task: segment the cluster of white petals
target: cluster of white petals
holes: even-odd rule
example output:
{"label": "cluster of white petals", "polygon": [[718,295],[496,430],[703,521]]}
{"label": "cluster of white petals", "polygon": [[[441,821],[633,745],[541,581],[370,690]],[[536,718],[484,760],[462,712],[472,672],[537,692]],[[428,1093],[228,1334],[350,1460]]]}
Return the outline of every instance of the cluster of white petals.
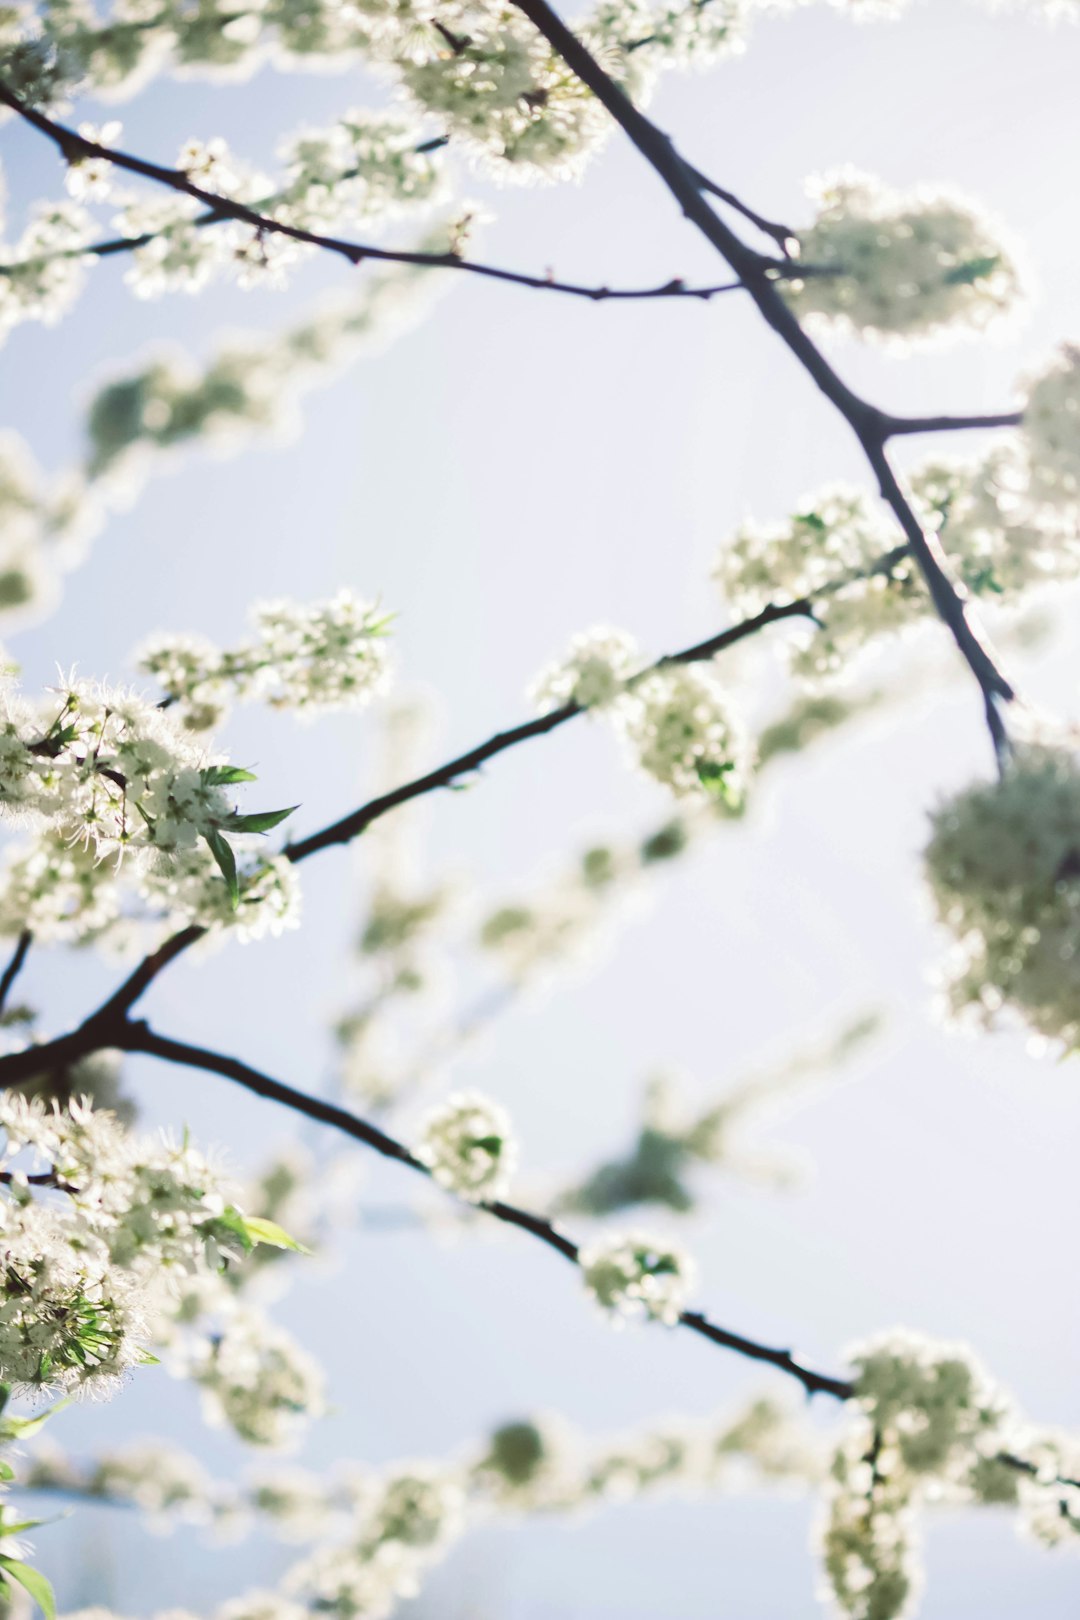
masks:
{"label": "cluster of white petals", "polygon": [[753,762],[752,746],[714,674],[707,667],[670,661],[643,669],[637,645],[627,633],[603,627],[575,636],[566,657],[544,671],[529,693],[541,713],[549,713],[569,703],[606,711],[640,769],[680,797],[711,798],[733,810],[741,808]]}
{"label": "cluster of white petals", "polygon": [[731,708],[725,689],[706,667],[686,665],[670,665],[649,673],[636,683],[615,716],[634,759],[642,771],[680,797],[708,796],[735,811],[743,804],[753,763],[753,750],[747,734]]}
{"label": "cluster of white petals", "polygon": [[530,698],[541,713],[551,712],[572,703],[582,708],[604,708],[625,694],[627,681],[641,670],[643,660],[634,638],[622,630],[598,627],[572,637],[566,656],[542,672],[531,689]]}
{"label": "cluster of white petals", "polygon": [[0,1381],[24,1390],[40,1387],[110,1394],[123,1371],[146,1360],[159,1313],[167,1308],[173,1283],[194,1275],[214,1275],[225,1260],[238,1258],[250,1244],[243,1235],[243,1216],[228,1202],[221,1178],[192,1145],[133,1135],[111,1115],[74,1100],[64,1109],[8,1092],[0,1100],[5,1185],[0,1200],[4,1273],[0,1290]]}
{"label": "cluster of white petals", "polygon": [[86,210],[73,200],[39,204],[21,236],[11,244],[0,244],[0,342],[13,327],[30,320],[53,325],[68,311],[80,293],[85,280],[86,260],[83,250],[94,237],[94,222]]}
{"label": "cluster of white petals", "polygon": [[390,616],[345,588],[329,601],[306,604],[285,600],[257,603],[250,612],[256,636],[235,648],[222,651],[207,640],[186,635],[159,634],[146,641],[136,656],[139,669],[159,682],[190,730],[200,730],[216,722],[232,699],[261,700],[276,708],[293,709],[307,718],[326,712],[360,709],[385,689],[389,679],[387,634]]}
{"label": "cluster of white petals", "polygon": [[957,942],[946,968],[950,1000],[955,1011],[991,1024],[1004,1008],[1013,1009],[1039,1035],[1073,1048],[1080,1037],[1080,759],[1070,747],[1025,743],[1009,759],[1000,780],[974,784],[948,799],[933,813],[931,837],[924,854],[925,870],[939,917]]}
{"label": "cluster of white petals", "polygon": [[[254,838],[240,838],[231,843],[237,864],[237,892],[234,900],[213,856],[204,845],[175,854],[167,861],[152,865],[139,876],[139,893],[150,916],[163,918],[171,930],[191,924],[216,932],[228,930],[241,944],[279,935],[300,926],[302,892],[296,866],[284,856],[268,856],[256,848]],[[126,875],[121,867],[111,892],[122,891]],[[80,917],[78,938],[86,940],[86,922]]]}
{"label": "cluster of white petals", "polygon": [[1030,458],[1030,479],[1034,497],[1053,507],[1061,507],[1072,521],[1073,531],[1080,508],[1080,345],[1065,344],[1039,376],[1028,384],[1023,410],[1022,436]]}
{"label": "cluster of white petals", "polygon": [[679,1248],[641,1233],[621,1234],[607,1234],[581,1250],[579,1260],[586,1289],[615,1322],[642,1317],[674,1325],[685,1308],[696,1281],[696,1263]]}
{"label": "cluster of white petals", "polygon": [[[791,517],[770,527],[746,523],[721,547],[712,570],[729,609],[739,619],[754,617],[767,608],[805,602],[815,627],[792,642],[792,671],[815,681],[849,671],[856,657],[878,642],[929,622],[934,616],[933,600],[900,532],[879,502],[858,487],[834,484],[808,497]],[[1013,604],[1023,593],[1080,575],[1080,538],[1064,512],[1040,498],[1027,459],[1018,443],[1005,443],[972,457],[936,457],[917,466],[909,476],[914,509],[927,529],[937,534],[955,575],[972,595]]]}
{"label": "cluster of white petals", "polygon": [[825,1495],[820,1551],[828,1590],[839,1612],[853,1620],[891,1620],[905,1612],[920,1583],[914,1509],[928,1501],[1015,1503],[1025,1477],[1023,1439],[1009,1404],[965,1345],[941,1344],[900,1329],[852,1350],[849,1358],[855,1368],[855,1404],[860,1414],[836,1448]]}
{"label": "cluster of white petals", "polygon": [[242,1305],[226,1309],[221,1330],[210,1335],[201,1334],[181,1345],[176,1362],[177,1371],[197,1384],[202,1392],[205,1415],[212,1425],[229,1427],[242,1440],[253,1446],[277,1448],[292,1444],[308,1420],[324,1411],[324,1382],[320,1364],[285,1331],[268,1322],[262,1312]]}
{"label": "cluster of white petals", "polygon": [[924,340],[957,330],[983,331],[1014,305],[1021,291],[1018,271],[995,226],[983,219],[971,204],[942,191],[895,192],[875,178],[850,168],[817,178],[808,189],[818,208],[813,224],[799,233],[800,257],[809,269],[805,278],[785,283],[785,294],[794,312],[817,322],[877,338],[905,341]]}
{"label": "cluster of white petals", "polygon": [[483,1096],[472,1092],[455,1094],[427,1115],[415,1155],[430,1171],[435,1180],[454,1194],[472,1202],[487,1202],[501,1198],[507,1190],[516,1165],[517,1148],[506,1111]]}

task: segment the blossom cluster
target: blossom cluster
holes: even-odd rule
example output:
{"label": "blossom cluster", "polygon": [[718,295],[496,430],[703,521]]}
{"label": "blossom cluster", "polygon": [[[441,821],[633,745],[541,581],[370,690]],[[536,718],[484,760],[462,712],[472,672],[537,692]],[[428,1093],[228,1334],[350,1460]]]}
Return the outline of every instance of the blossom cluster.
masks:
{"label": "blossom cluster", "polygon": [[263,1312],[225,1298],[219,1302],[222,1314],[220,1331],[178,1337],[173,1358],[174,1370],[197,1385],[202,1393],[204,1413],[211,1426],[227,1426],[242,1440],[251,1446],[279,1448],[292,1442],[308,1420],[325,1410],[322,1372],[316,1360],[284,1330],[268,1322]]}
{"label": "blossom cluster", "polygon": [[939,918],[957,942],[946,968],[951,1004],[956,1011],[992,1024],[1004,1008],[1014,1009],[1038,1035],[1073,1048],[1080,1039],[1080,766],[1076,751],[1066,746],[1031,743],[1016,748],[999,781],[973,784],[945,801],[933,814],[931,836],[924,855],[925,870]]}
{"label": "blossom cluster", "polygon": [[[231,907],[239,907],[241,878],[230,836],[264,834],[280,824],[291,811],[239,813],[226,790],[255,778],[196,745],[177,720],[134,693],[71,680],[36,706],[28,702],[9,684],[0,695],[0,804],[10,815],[34,821],[71,843],[81,843],[104,862],[131,856],[144,868],[205,849],[219,869]],[[93,909],[94,881],[56,861],[47,869],[31,861],[30,880],[46,883],[43,905],[46,915],[58,888],[64,892],[59,908],[65,918]],[[16,885],[27,878],[27,866],[18,859],[10,872]]]}
{"label": "blossom cluster", "polygon": [[742,805],[753,760],[749,742],[716,677],[706,668],[668,660],[644,669],[632,637],[605,627],[575,636],[565,659],[544,670],[531,692],[542,713],[573,703],[580,707],[607,710],[640,769],[679,797],[710,797],[735,811]]}
{"label": "blossom cluster", "polygon": [[[125,0],[104,25],[78,7],[49,7],[30,30],[13,14],[1,43],[5,76],[22,98],[34,105],[57,105],[77,87],[131,91],[169,65],[244,72],[271,53],[279,66],[294,70],[360,55],[394,77],[422,114],[437,119],[486,160],[512,176],[570,172],[605,134],[598,104],[560,63],[541,36],[502,0],[444,0],[437,20],[415,0],[366,0],[346,12],[324,0],[298,7],[294,0],[276,0],[240,15],[221,4],[205,4],[194,14],[176,2],[162,6],[148,19],[132,0]],[[719,0],[707,7],[690,0],[603,0],[581,25],[582,33],[632,93],[644,95],[659,69],[684,62],[710,60],[742,44],[748,0]]]}
{"label": "blossom cluster", "polygon": [[[846,671],[858,655],[884,636],[900,634],[933,618],[933,602],[901,532],[864,490],[838,484],[816,492],[784,523],[771,526],[744,525],[719,551],[713,573],[732,612],[742,619],[755,616],[768,606],[805,602],[814,619],[814,629],[793,643],[792,668],[798,676],[818,680]],[[1023,442],[1008,442],[972,458],[938,457],[918,465],[909,476],[914,509],[926,528],[939,536],[955,575],[972,595],[1012,603],[1026,591],[1080,574],[1080,544],[1064,510],[1042,499]]]}
{"label": "blossom cluster", "polygon": [[1014,306],[1021,290],[1018,271],[997,230],[964,201],[939,190],[897,194],[871,176],[849,169],[820,177],[808,188],[818,207],[813,224],[799,232],[800,259],[809,268],[805,277],[784,283],[784,295],[798,316],[872,337],[908,342],[939,337],[944,331],[983,330]]}
{"label": "blossom cluster", "polygon": [[1031,486],[1035,499],[1053,508],[1062,508],[1073,533],[1080,506],[1080,345],[1064,344],[1045,369],[1028,384],[1023,410],[1022,437],[1028,454]]}
{"label": "blossom cluster", "polygon": [[[409,119],[356,108],[325,129],[303,129],[281,143],[282,172],[276,182],[240,164],[222,140],[186,142],[177,164],[200,188],[244,204],[275,223],[314,233],[355,229],[435,205],[445,197],[441,152],[423,141],[418,123]],[[117,220],[125,236],[137,243],[126,278],[138,296],[155,297],[167,291],[197,292],[219,275],[231,273],[242,286],[279,284],[286,268],[318,251],[312,246],[272,232],[258,233],[242,222],[209,218],[199,202],[182,194],[168,198],[152,193],[127,195]]]}
{"label": "blossom cluster", "polygon": [[293,709],[304,716],[363,707],[387,687],[388,678],[388,629],[391,616],[345,589],[328,601],[302,605],[285,599],[258,603],[251,610],[255,637],[237,647],[223,651],[207,640],[187,635],[158,634],[145,642],[136,657],[141,672],[157,680],[189,730],[203,730],[219,722],[231,699],[261,700],[276,708]]}
{"label": "blossom cluster", "polygon": [[193,1146],[131,1135],[113,1117],[74,1100],[65,1110],[7,1092],[0,1101],[5,1186],[0,1204],[4,1256],[0,1306],[0,1380],[24,1391],[42,1387],[74,1392],[111,1393],[123,1372],[150,1359],[150,1341],[177,1278],[211,1273],[251,1248],[242,1216],[230,1202],[220,1176]]}
{"label": "blossom cluster", "polygon": [[517,1161],[517,1147],[513,1138],[509,1118],[503,1109],[478,1093],[461,1093],[454,1095],[430,1113],[424,1124],[415,1155],[441,1186],[471,1202],[489,1202],[501,1198],[507,1190]]}
{"label": "blossom cluster", "polygon": [[917,1563],[915,1510],[927,1500],[1017,1507],[1023,1529],[1052,1545],[1080,1536],[1080,1496],[1068,1471],[1077,1451],[1065,1436],[1043,1435],[1018,1419],[1010,1404],[965,1346],[937,1343],[900,1330],[855,1349],[850,1356],[855,1369],[855,1404],[859,1414],[836,1448],[825,1494],[821,1549],[826,1584],[839,1612],[853,1620],[891,1620],[905,1612],[921,1578]]}
{"label": "blossom cluster", "polygon": [[586,1289],[616,1324],[639,1317],[674,1325],[685,1308],[696,1281],[696,1264],[680,1249],[641,1233],[605,1235],[581,1250],[580,1264]]}

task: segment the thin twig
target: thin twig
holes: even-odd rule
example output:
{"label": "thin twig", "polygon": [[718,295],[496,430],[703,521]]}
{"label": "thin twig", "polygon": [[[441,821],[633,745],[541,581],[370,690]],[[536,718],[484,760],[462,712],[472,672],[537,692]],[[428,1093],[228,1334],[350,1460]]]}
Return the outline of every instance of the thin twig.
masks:
{"label": "thin twig", "polygon": [[[284,854],[295,863],[331,845],[349,842],[387,811],[437,789],[453,785],[460,777],[475,773],[487,760],[532,737],[547,734],[586,711],[579,705],[572,703],[497,735],[433,771],[383,795],[297,843],[285,847]],[[642,675],[673,665],[706,661],[771,624],[793,618],[814,618],[812,603],[806,598],[783,604],[770,605],[756,615],[682,651],[662,657],[643,671]]]}
{"label": "thin twig", "polygon": [[[688,165],[688,171],[701,189],[713,195],[744,217],[760,231],[776,243],[785,260],[791,259],[790,249],[793,242],[797,242],[797,232],[781,223],[769,220],[748,206],[732,192],[720,186],[699,170]],[[802,273],[803,267],[795,266]]]}
{"label": "thin twig", "polygon": [[[279,1103],[308,1118],[330,1126],[423,1176],[431,1174],[403,1143],[353,1113],[287,1085],[227,1055],[158,1035],[143,1021],[126,1023],[118,1033],[120,1049],[221,1075],[257,1095]],[[682,1312],[679,1324],[709,1341],[755,1361],[767,1363],[797,1380],[808,1394],[823,1393],[843,1402],[854,1394],[851,1382],[808,1368],[787,1349],[772,1347],[716,1325],[700,1312]],[[471,1206],[529,1234],[577,1266],[580,1262],[578,1245],[559,1231],[549,1219],[501,1200]]]}
{"label": "thin twig", "polygon": [[19,935],[11,957],[0,979],[0,1013],[4,1012],[8,997],[17,978],[22,969],[33,941],[33,933],[28,929],[24,929]]}

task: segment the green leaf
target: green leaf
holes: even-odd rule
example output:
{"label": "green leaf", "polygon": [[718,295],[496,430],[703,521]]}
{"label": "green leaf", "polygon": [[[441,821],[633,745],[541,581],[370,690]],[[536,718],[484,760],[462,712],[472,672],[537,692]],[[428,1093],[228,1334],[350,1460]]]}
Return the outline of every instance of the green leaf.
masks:
{"label": "green leaf", "polygon": [[50,1582],[42,1573],[21,1561],[0,1555],[0,1565],[12,1579],[18,1582],[38,1605],[46,1616],[46,1620],[56,1620],[56,1608],[54,1592]]}
{"label": "green leaf", "polygon": [[0,1525],[0,1536],[7,1537],[18,1535],[53,1521],[45,1520],[25,1520],[14,1523]]}
{"label": "green leaf", "polygon": [[971,259],[955,266],[946,273],[943,279],[946,285],[970,285],[989,276],[1001,263],[1000,255],[990,255]]}
{"label": "green leaf", "polygon": [[274,1247],[310,1255],[311,1250],[293,1238],[276,1223],[264,1217],[247,1216],[242,1218],[244,1227],[253,1244],[263,1243]]}
{"label": "green leaf", "polygon": [[211,853],[223,875],[227,885],[231,903],[235,911],[239,905],[239,884],[234,853],[226,840],[217,829],[211,828],[204,836]]}
{"label": "green leaf", "polygon": [[232,766],[218,766],[205,769],[200,773],[203,781],[209,786],[223,786],[258,780],[255,774],[245,769]]}
{"label": "green leaf", "polygon": [[226,825],[230,831],[257,833],[264,833],[273,829],[294,813],[299,806],[295,805],[281,810],[247,814],[236,814],[230,817]]}
{"label": "green leaf", "polygon": [[25,1438],[33,1435],[39,1431],[49,1419],[72,1403],[66,1398],[59,1401],[46,1411],[29,1418],[5,1418],[0,1425],[0,1435],[4,1438]]}
{"label": "green leaf", "polygon": [[0,1459],[0,1480],[7,1481],[12,1481],[15,1477],[14,1469],[6,1462]]}
{"label": "green leaf", "polygon": [[230,1205],[225,1208],[220,1215],[199,1228],[204,1234],[213,1236],[217,1230],[223,1229],[237,1239],[244,1252],[249,1254],[257,1241],[249,1232],[246,1218],[234,1207]]}

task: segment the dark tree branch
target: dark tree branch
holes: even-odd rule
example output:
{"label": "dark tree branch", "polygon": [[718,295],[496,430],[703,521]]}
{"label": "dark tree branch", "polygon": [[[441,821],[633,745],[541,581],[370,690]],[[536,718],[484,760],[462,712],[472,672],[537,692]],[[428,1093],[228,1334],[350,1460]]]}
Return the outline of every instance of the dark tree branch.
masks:
{"label": "dark tree branch", "polygon": [[[160,973],[207,933],[200,925],[191,925],[173,935],[140,962],[114,993],[73,1032],[0,1058],[0,1085],[11,1084],[41,1072],[49,1063],[65,1063],[114,1044],[113,1032]],[[374,799],[283,851],[284,856],[295,864],[328,847],[348,843],[387,812],[438,789],[450,787],[463,776],[476,772],[486,761],[531,738],[545,735],[586,711],[575,704],[570,704],[496,735],[432,771]],[[661,658],[641,674],[670,665],[705,661],[772,624],[794,618],[816,619],[811,601],[803,599],[767,607],[758,614],[684,650]],[[893,560],[907,548],[900,548],[883,561]]]}
{"label": "dark tree branch", "polygon": [[962,416],[945,415],[918,417],[904,417],[888,416],[885,427],[887,438],[932,433],[995,429],[1021,426],[1025,414],[1019,410],[994,414]]}
{"label": "dark tree branch", "polygon": [[937,538],[923,530],[890,465],[886,448],[890,433],[890,417],[856,394],[842,379],[805,332],[768,273],[768,262],[745,243],[707,204],[698,175],[679,155],[670,139],[646,118],[545,0],[514,0],[514,4],[533,24],[586,87],[590,89],[663,182],[688,219],[698,228],[739,278],[765,320],[852,429],[878,480],[881,493],[900,525],[923,574],[935,606],[981,688],[988,713],[999,701],[1010,702],[1016,695],[969,608],[969,599],[951,579]]}
{"label": "dark tree branch", "polygon": [[[68,162],[91,158],[100,159],[203,203],[208,212],[190,223],[202,225],[232,221],[247,225],[260,235],[279,236],[339,255],[355,267],[365,262],[384,262],[458,271],[527,288],[556,292],[596,302],[681,298],[705,302],[720,294],[740,290],[738,280],[710,286],[691,287],[678,277],[649,288],[621,289],[562,281],[549,274],[533,275],[466,259],[451,251],[442,254],[380,248],[306,230],[262,214],[258,210],[199,187],[185,171],[165,167],[87,139],[20,100],[9,87],[0,80],[0,101],[53,142]],[[119,238],[77,251],[102,257],[139,248],[152,239],[152,233],[130,238]]]}
{"label": "dark tree branch", "polygon": [[[403,1144],[374,1125],[344,1109],[271,1078],[237,1059],[156,1034],[145,1022],[127,1022],[119,1032],[118,1045],[125,1051],[144,1054],[169,1062],[221,1075],[263,1098],[275,1101],[310,1119],[326,1124],[414,1171],[427,1176],[430,1172]],[[699,1312],[682,1312],[680,1325],[718,1345],[750,1359],[771,1365],[797,1380],[809,1395],[822,1392],[844,1402],[854,1394],[851,1382],[813,1370],[797,1360],[789,1350],[771,1347],[717,1326]],[[572,1263],[579,1265],[579,1246],[559,1231],[550,1220],[500,1200],[472,1206],[534,1237]]]}
{"label": "dark tree branch", "polygon": [[[768,220],[744,203],[733,193],[717,184],[699,170],[688,166],[688,171],[700,189],[716,197],[743,217],[758,230],[775,242],[785,260],[790,258],[791,245],[797,241],[797,232],[778,222]],[[795,266],[801,271],[802,266]]]}
{"label": "dark tree branch", "polygon": [[4,1011],[10,993],[18,976],[22,969],[33,941],[32,931],[24,929],[19,935],[11,957],[0,979],[0,1014]]}

